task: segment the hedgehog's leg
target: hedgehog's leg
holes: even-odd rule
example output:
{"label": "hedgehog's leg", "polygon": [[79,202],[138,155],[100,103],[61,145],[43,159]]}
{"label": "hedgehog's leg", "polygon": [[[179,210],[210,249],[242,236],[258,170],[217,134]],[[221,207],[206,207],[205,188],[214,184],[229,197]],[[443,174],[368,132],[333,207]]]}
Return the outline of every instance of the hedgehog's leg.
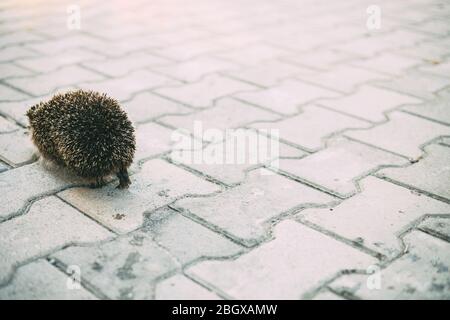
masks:
{"label": "hedgehog's leg", "polygon": [[117,187],[117,188],[122,189],[128,188],[131,183],[128,173],[126,168],[121,168],[119,172],[118,171],[117,176],[119,179],[119,184]]}
{"label": "hedgehog's leg", "polygon": [[90,186],[92,188],[100,188],[105,185],[105,181],[103,177],[97,177],[95,180],[95,182],[91,183]]}

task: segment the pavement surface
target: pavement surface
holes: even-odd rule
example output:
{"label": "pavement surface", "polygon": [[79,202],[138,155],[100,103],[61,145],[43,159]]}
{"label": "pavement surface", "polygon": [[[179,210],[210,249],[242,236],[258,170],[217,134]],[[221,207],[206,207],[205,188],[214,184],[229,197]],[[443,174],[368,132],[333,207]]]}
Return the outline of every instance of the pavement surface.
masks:
{"label": "pavement surface", "polygon": [[[450,299],[450,1],[417,0],[337,1],[252,0],[64,1],[2,1],[0,10],[0,299]],[[26,109],[56,93],[77,88],[99,90],[119,100],[135,124],[138,144],[129,190],[116,190],[117,180],[100,189],[87,188],[86,183],[62,169],[49,166],[36,158],[27,127]],[[235,149],[226,147],[235,132],[244,132],[251,141],[245,150],[255,146],[254,140],[275,146],[272,153],[240,161],[231,154],[229,161],[206,161],[222,149],[226,158]],[[176,137],[189,145],[178,153]]]}

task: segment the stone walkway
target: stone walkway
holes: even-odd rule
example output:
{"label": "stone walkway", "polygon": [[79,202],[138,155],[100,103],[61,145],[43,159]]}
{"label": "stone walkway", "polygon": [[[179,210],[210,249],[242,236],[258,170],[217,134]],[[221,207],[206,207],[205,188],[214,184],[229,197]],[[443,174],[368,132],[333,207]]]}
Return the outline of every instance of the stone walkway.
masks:
{"label": "stone walkway", "polygon": [[[441,0],[384,0],[372,1],[219,0],[99,1],[0,1],[0,299],[262,299],[450,299],[450,1]],[[30,106],[59,92],[75,88],[99,90],[121,101],[137,128],[138,151],[132,170],[132,185],[127,191],[115,190],[116,181],[101,189],[89,189],[84,182],[58,169],[49,169],[34,158],[24,113]],[[275,142],[279,152],[251,162],[207,163],[177,156],[174,135],[182,136],[192,142],[197,156],[226,145],[228,136],[218,141],[204,133],[239,128],[266,143]]]}

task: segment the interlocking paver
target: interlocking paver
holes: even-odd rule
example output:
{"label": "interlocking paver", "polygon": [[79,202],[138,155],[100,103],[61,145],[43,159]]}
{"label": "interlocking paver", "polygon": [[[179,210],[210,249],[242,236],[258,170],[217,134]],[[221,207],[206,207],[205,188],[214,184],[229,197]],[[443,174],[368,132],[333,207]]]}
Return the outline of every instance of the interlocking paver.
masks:
{"label": "interlocking paver", "polygon": [[408,164],[408,161],[402,158],[380,150],[375,149],[363,144],[343,139],[337,139],[330,142],[327,148],[301,159],[281,159],[279,162],[279,170],[296,178],[312,183],[318,187],[336,194],[343,197],[347,197],[357,191],[358,187],[358,180],[371,172],[373,172],[385,166],[393,165],[395,166]]}
{"label": "interlocking paver", "polygon": [[153,157],[168,151],[175,145],[176,141],[172,139],[173,130],[167,128],[152,122],[140,125],[136,130],[136,149],[135,160],[139,161],[148,158]]}
{"label": "interlocking paver", "polygon": [[[176,115],[189,113],[193,110],[181,104],[161,97],[149,92],[143,92],[136,95],[130,100],[124,101],[122,105],[132,121],[137,123],[146,122],[164,115],[169,115],[176,114]],[[2,104],[0,104],[0,111],[2,108]]]}
{"label": "interlocking paver", "polygon": [[184,62],[171,64],[166,66],[151,68],[154,70],[161,73],[169,76],[180,81],[193,82],[200,80],[203,77],[209,74],[212,74],[217,72],[236,69],[238,66],[235,64],[216,58],[212,57],[203,56],[198,58]]}
{"label": "interlocking paver", "polygon": [[248,171],[256,167],[271,163],[274,167],[278,158],[301,158],[307,154],[303,151],[277,141],[274,137],[270,138],[266,135],[260,134],[252,130],[243,130],[235,130],[222,141],[210,144],[205,147],[197,144],[191,140],[185,145],[181,145],[173,150],[170,154],[171,159],[175,162],[194,169],[209,177],[213,178],[228,185],[238,184],[244,180]]}
{"label": "interlocking paver", "polygon": [[275,229],[275,239],[234,260],[224,261],[206,261],[187,269],[188,274],[207,282],[225,292],[233,298],[242,299],[297,299],[315,288],[321,282],[331,278],[341,271],[349,269],[365,269],[368,265],[375,263],[375,259],[318,232],[293,221],[287,221],[279,224]]}
{"label": "interlocking paver", "polygon": [[158,284],[155,290],[155,299],[162,300],[216,300],[220,299],[220,297],[191,280],[185,276],[179,275],[174,276],[164,280]]}
{"label": "interlocking paver", "polygon": [[106,93],[112,97],[120,101],[131,99],[134,94],[146,90],[148,90],[167,85],[173,85],[178,82],[149,71],[143,70],[139,70],[129,74],[126,76],[118,78],[110,79],[98,82],[91,82],[78,85],[78,87],[89,90],[100,91],[98,92]]}
{"label": "interlocking paver", "polygon": [[284,80],[280,85],[266,89],[246,93],[236,94],[235,97],[247,102],[272,110],[281,114],[291,115],[299,112],[299,106],[310,102],[319,98],[335,97],[339,94],[310,84],[295,80]]}
{"label": "interlocking paver", "polygon": [[429,214],[448,214],[450,210],[450,205],[445,203],[411,191],[407,189],[374,177],[368,177],[361,181],[362,192],[353,196],[332,209],[308,209],[302,212],[302,218],[323,228],[331,231],[359,245],[366,247],[389,257],[394,257],[403,251],[398,237],[402,232],[406,231],[415,220]]}
{"label": "interlocking paver", "polygon": [[404,168],[389,168],[381,170],[378,174],[383,177],[388,177],[388,178],[419,189],[439,196],[450,200],[450,190],[449,186],[450,176],[450,167],[449,163],[450,155],[450,148],[435,144],[433,144],[426,147],[425,150],[426,154],[422,160],[411,165],[411,166]]}
{"label": "interlocking paver", "polygon": [[291,55],[280,58],[282,60],[294,63],[299,65],[304,66],[320,69],[327,69],[335,64],[346,62],[358,57],[359,56],[348,53],[332,50],[323,49],[321,50],[315,50],[311,52],[300,54]]}
{"label": "interlocking paver", "polygon": [[22,129],[18,129],[8,133],[0,133],[0,158],[11,165],[18,166],[32,161],[34,157],[35,149],[32,143],[29,135],[27,131]]}
{"label": "interlocking paver", "polygon": [[28,96],[27,95],[23,93],[13,89],[0,83],[0,101],[9,101],[22,100],[28,98]]}
{"label": "interlocking paver", "polygon": [[80,183],[80,180],[70,175],[63,171],[53,171],[49,170],[39,163],[34,163],[0,173],[0,184],[2,192],[2,202],[0,202],[0,221],[19,213],[19,211],[24,209],[29,202],[47,194],[58,191],[64,188]]}
{"label": "interlocking paver", "polygon": [[33,72],[29,70],[22,68],[19,66],[12,64],[1,63],[0,66],[1,73],[0,76],[0,80],[6,79],[11,77],[15,77],[28,76],[33,74]]}
{"label": "interlocking paver", "polygon": [[275,114],[253,106],[244,103],[234,99],[225,98],[217,101],[213,107],[186,115],[174,115],[162,117],[158,121],[178,129],[183,129],[187,131],[200,139],[211,140],[212,138],[205,137],[207,130],[218,130],[223,131],[229,128],[238,128],[255,121],[268,120],[273,120],[280,117]]}
{"label": "interlocking paver", "polygon": [[313,75],[299,75],[296,77],[326,88],[344,93],[350,93],[356,89],[356,87],[365,83],[376,80],[383,79],[384,76],[376,73],[359,68],[348,66],[341,66],[339,65],[328,71],[324,71]]}
{"label": "interlocking paver", "polygon": [[45,260],[37,260],[18,269],[12,281],[6,286],[0,288],[0,299],[5,300],[86,300],[97,299],[94,295],[82,287],[77,287],[69,290],[67,284],[69,279],[67,275],[58,270]]}
{"label": "interlocking paver", "polygon": [[422,102],[422,100],[388,90],[378,88],[371,86],[363,86],[353,94],[335,99],[322,100],[318,101],[318,104],[352,115],[374,122],[381,122],[385,120],[385,116],[384,113],[390,110],[401,106],[405,104],[417,104]]}
{"label": "interlocking paver", "polygon": [[42,97],[16,101],[6,102],[0,102],[0,112],[5,115],[16,121],[20,124],[25,127],[28,125],[28,119],[26,115],[27,110],[32,106],[42,101],[45,101],[51,98],[49,97],[51,96],[43,98]]}
{"label": "interlocking paver", "polygon": [[153,67],[166,64],[171,61],[157,56],[146,53],[136,52],[138,53],[133,53],[120,57],[116,58],[112,58],[100,60],[95,60],[88,62],[82,64],[86,66],[91,69],[107,75],[113,77],[120,77],[125,75],[133,71],[141,69],[145,69],[147,67]]}
{"label": "interlocking paver", "polygon": [[231,71],[224,72],[225,74],[237,79],[262,86],[268,87],[276,85],[284,79],[294,77],[299,74],[309,75],[313,75],[316,71],[304,67],[296,66],[292,64],[284,63],[278,60],[271,60],[258,65]]}
{"label": "interlocking paver", "polygon": [[[66,87],[72,87],[78,83],[89,81],[98,81],[103,79],[103,77],[96,73],[89,71],[78,66],[68,66],[49,73],[41,74],[34,76],[15,78],[9,79],[5,81],[13,86],[18,88],[35,96],[41,96],[53,93],[59,89],[62,89]],[[18,101],[22,99],[14,99]]]}
{"label": "interlocking paver", "polygon": [[410,113],[416,114],[421,116],[427,118],[450,125],[450,89],[445,89],[437,92],[435,99],[416,105],[407,106],[400,108]]}
{"label": "interlocking paver", "polygon": [[404,76],[387,81],[378,82],[377,85],[388,89],[402,93],[408,94],[422,99],[433,99],[436,92],[444,88],[450,84],[450,79],[436,76],[414,70],[405,74]]}
{"label": "interlocking paver", "polygon": [[183,196],[209,194],[218,191],[219,187],[169,163],[159,159],[153,159],[145,162],[139,172],[131,177],[132,184],[125,194],[112,183],[100,189],[94,190],[87,188],[72,188],[59,193],[62,198],[73,205],[86,214],[117,232],[124,233],[134,230],[142,225],[144,212],[149,212],[168,204]]}
{"label": "interlocking paver", "polygon": [[340,131],[351,128],[366,128],[370,126],[369,123],[312,105],[309,105],[302,108],[302,112],[298,115],[277,121],[267,122],[260,122],[250,125],[251,127],[264,130],[274,129],[278,130],[279,138],[283,141],[299,146],[312,152],[316,151],[322,147],[326,138]]}
{"label": "interlocking paver", "polygon": [[262,63],[266,60],[270,60],[285,55],[289,53],[289,51],[279,48],[272,46],[261,44],[255,44],[253,45],[249,45],[243,48],[235,49],[231,50],[231,51],[218,54],[215,56],[240,64],[244,66],[253,66]]}
{"label": "interlocking paver", "polygon": [[[159,277],[179,269],[184,265],[197,259],[235,255],[242,252],[241,247],[170,209],[157,211],[147,216],[144,228],[133,233],[106,243],[94,246],[84,247],[71,247],[56,253],[52,256],[68,265],[76,265],[80,266],[83,278],[104,291],[112,298],[130,298],[139,299],[150,298],[153,294],[155,283]],[[182,282],[178,284],[183,286],[190,285]]]}
{"label": "interlocking paver", "polygon": [[201,108],[209,107],[213,105],[215,100],[232,94],[241,91],[247,91],[254,90],[256,87],[246,83],[221,76],[215,75],[204,77],[201,81],[180,86],[176,86],[154,90],[159,94],[188,105],[192,107]]}
{"label": "interlocking paver", "polygon": [[[352,138],[375,146],[383,149],[415,160],[419,158],[423,152],[420,147],[431,140],[440,136],[450,135],[450,127],[426,120],[415,116],[400,112],[394,112],[389,115],[389,121],[384,124],[376,126],[369,130],[349,131],[344,134]],[[395,140],[391,138],[395,136]]]}
{"label": "interlocking paver", "polygon": [[339,292],[349,293],[359,298],[366,299],[448,299],[450,292],[450,288],[448,282],[448,273],[450,266],[450,244],[439,239],[430,236],[418,231],[415,231],[403,237],[408,249],[407,253],[385,268],[380,271],[380,288],[375,288],[367,285],[369,280],[368,276],[360,275],[352,275],[344,276],[331,284],[332,288]]}
{"label": "interlocking paver", "polygon": [[446,217],[432,217],[434,216],[429,217],[420,223],[418,229],[435,236],[448,241],[450,240],[450,216],[447,215]]}
{"label": "interlocking paver", "polygon": [[213,197],[203,198],[190,198],[177,201],[175,207],[210,223],[244,244],[250,246],[254,245],[264,237],[273,219],[291,209],[305,207],[316,204],[325,204],[333,201],[333,197],[327,195],[309,187],[300,184],[276,174],[271,174],[264,169],[250,171],[245,182],[238,186],[223,192]]}
{"label": "interlocking paver", "polygon": [[396,76],[399,76],[406,72],[407,70],[423,62],[421,60],[388,52],[386,52],[371,58],[362,59],[350,62],[350,65],[359,67],[375,72]]}
{"label": "interlocking paver", "polygon": [[74,243],[84,243],[102,240],[109,238],[111,233],[59,199],[55,197],[48,197],[34,203],[26,214],[7,221],[0,224],[0,228],[2,235],[0,242],[0,271],[0,284],[7,280],[17,266],[22,264],[27,261],[45,256],[55,250]]}

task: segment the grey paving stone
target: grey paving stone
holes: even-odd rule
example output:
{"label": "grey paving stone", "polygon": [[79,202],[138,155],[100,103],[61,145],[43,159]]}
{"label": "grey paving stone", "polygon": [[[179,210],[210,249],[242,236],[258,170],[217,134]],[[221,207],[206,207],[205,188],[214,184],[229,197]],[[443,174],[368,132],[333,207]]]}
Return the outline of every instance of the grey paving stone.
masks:
{"label": "grey paving stone", "polygon": [[295,80],[285,80],[280,85],[267,89],[266,89],[233,95],[241,100],[272,110],[281,114],[290,115],[298,113],[299,109],[299,106],[310,102],[319,98],[335,97],[339,94],[310,84]]}
{"label": "grey paving stone", "polygon": [[165,48],[154,50],[152,51],[159,55],[166,58],[181,62],[199,57],[203,55],[210,55],[214,53],[219,52],[223,50],[223,45],[211,38],[207,39],[201,39],[194,41],[190,41],[187,43],[178,44],[170,46]]}
{"label": "grey paving stone", "polygon": [[299,74],[311,75],[317,72],[314,70],[298,66],[277,60],[270,60],[259,65],[253,66],[232,71],[223,72],[227,75],[237,79],[262,86],[268,87],[276,85],[284,79],[293,77]]}
{"label": "grey paving stone", "polygon": [[450,216],[442,217],[435,217],[431,216],[424,220],[418,227],[418,229],[445,240],[450,241]]}
{"label": "grey paving stone", "polygon": [[18,166],[33,161],[34,158],[35,148],[32,143],[29,135],[27,130],[22,129],[17,129],[16,131],[5,133],[0,133],[0,158],[4,161],[11,165]]}
{"label": "grey paving stone", "polygon": [[296,77],[326,88],[344,93],[350,93],[355,90],[358,86],[366,83],[370,81],[378,80],[384,78],[384,76],[376,73],[359,68],[355,68],[350,66],[339,65],[332,68],[331,70],[318,73],[314,75],[300,75]]}
{"label": "grey paving stone", "polygon": [[422,102],[422,100],[388,90],[378,88],[371,86],[362,86],[353,94],[339,98],[322,100],[318,101],[319,104],[363,119],[374,122],[381,122],[386,119],[385,112],[389,111],[406,104],[417,104]]}
{"label": "grey paving stone", "polygon": [[35,71],[37,72],[46,73],[50,72],[65,66],[74,65],[78,63],[100,58],[99,55],[89,51],[78,48],[74,49],[63,52],[46,56],[31,57],[20,59],[14,62],[19,65]]}
{"label": "grey paving stone", "polygon": [[2,84],[0,84],[0,101],[11,101],[22,100],[27,98],[29,97],[25,94]]}
{"label": "grey paving stone", "polygon": [[[448,271],[450,267],[450,258],[449,254],[450,244],[441,240],[417,231],[415,231],[403,237],[409,251],[380,271],[380,288],[372,287],[371,279],[364,275],[352,275],[344,276],[330,284],[334,289],[345,293],[349,293],[363,299],[381,299],[385,300],[396,299],[405,299],[409,300],[426,299],[442,299],[447,300],[450,294],[450,288],[448,282]],[[376,274],[371,276],[375,278]]]}
{"label": "grey paving stone", "polygon": [[350,65],[363,68],[371,71],[394,76],[400,76],[404,74],[407,70],[412,68],[422,63],[420,59],[404,56],[397,54],[389,52],[385,52],[374,57],[363,59],[355,60],[350,62]]}
{"label": "grey paving stone", "polygon": [[227,70],[232,70],[238,67],[236,64],[216,58],[206,56],[202,56],[197,58],[183,62],[179,63],[173,63],[166,66],[151,68],[154,70],[161,73],[178,80],[188,82],[192,82],[201,80],[201,78],[207,75]]}
{"label": "grey paving stone", "polygon": [[411,113],[416,114],[423,117],[450,125],[450,89],[445,89],[437,92],[435,99],[428,101],[418,105],[405,106],[401,109]]}
{"label": "grey paving stone", "polygon": [[276,59],[281,56],[285,55],[289,53],[287,50],[263,44],[252,44],[243,48],[235,49],[215,55],[221,58],[240,64],[244,66],[253,66],[262,63],[266,60]]}
{"label": "grey paving stone", "polygon": [[21,67],[14,64],[0,63],[0,68],[2,72],[0,76],[0,80],[6,79],[11,77],[15,77],[28,76],[33,74],[33,72],[29,70],[22,68]]}
{"label": "grey paving stone", "polygon": [[212,138],[205,137],[209,131],[214,130],[224,131],[227,129],[242,127],[247,124],[255,121],[268,120],[273,120],[280,117],[275,114],[230,98],[224,98],[217,101],[213,107],[186,115],[173,115],[160,118],[159,121],[173,127],[181,130],[185,130],[192,134],[196,137],[210,142]]}
{"label": "grey paving stone", "polygon": [[194,282],[188,278],[182,275],[176,275],[164,280],[158,284],[155,290],[155,299],[160,300],[217,300],[222,299],[214,293]]}
{"label": "grey paving stone", "polygon": [[152,89],[163,86],[176,84],[177,82],[152,72],[144,70],[139,70],[129,74],[126,76],[118,78],[110,79],[98,82],[91,82],[78,85],[79,88],[97,91],[108,94],[110,96],[120,101],[128,100],[135,94],[143,91]]}
{"label": "grey paving stone", "polygon": [[31,50],[25,48],[21,46],[9,46],[9,47],[1,49],[0,52],[0,62],[5,62],[23,58],[36,56],[37,54]]}
{"label": "grey paving stone", "polygon": [[173,130],[167,128],[153,122],[149,122],[141,125],[136,129],[136,146],[135,161],[140,161],[144,159],[156,156],[162,153],[170,151],[175,144],[177,140],[174,140]]}
{"label": "grey paving stone", "polygon": [[[68,66],[49,73],[41,74],[34,76],[8,79],[6,82],[22,90],[35,96],[43,96],[51,93],[55,93],[58,89],[62,89],[76,85],[76,84],[88,81],[98,81],[104,78],[96,73],[89,71],[78,66]],[[20,99],[14,99],[17,100],[21,100],[25,98]]]}
{"label": "grey paving stone", "polygon": [[410,166],[403,168],[389,168],[381,170],[377,175],[388,178],[427,192],[450,200],[450,168],[449,164],[450,156],[450,148],[436,144],[432,144],[425,148],[426,155],[420,161],[415,163]]}
{"label": "grey paving stone", "polygon": [[100,189],[80,188],[72,188],[59,193],[62,198],[89,216],[119,233],[126,233],[138,228],[142,225],[145,212],[150,212],[187,195],[192,196],[214,193],[219,190],[217,186],[201,179],[196,176],[165,161],[158,159],[154,159],[145,162],[139,172],[131,177],[131,187],[124,192],[116,188],[115,182]]}
{"label": "grey paving stone", "polygon": [[13,119],[25,127],[28,125],[28,119],[26,115],[27,110],[32,106],[42,101],[46,101],[51,97],[49,96],[44,98],[44,97],[28,99],[24,100],[9,102],[0,102],[0,112],[5,115]]}
{"label": "grey paving stone", "polygon": [[377,83],[377,86],[383,87],[388,89],[402,93],[408,94],[425,100],[428,99],[432,99],[436,96],[434,94],[438,91],[445,88],[446,86],[450,85],[450,79],[436,76],[421,72],[416,71],[412,71],[407,73],[403,76],[387,81],[382,81]]}
{"label": "grey paving stone", "polygon": [[284,221],[277,226],[274,233],[275,239],[268,242],[234,260],[220,261],[206,261],[193,266],[187,270],[189,274],[217,288],[236,299],[299,299],[320,284],[336,275],[340,271],[351,269],[364,269],[375,261],[375,259],[355,249],[293,221]]}
{"label": "grey paving stone", "polygon": [[257,87],[235,80],[216,75],[212,75],[204,78],[201,81],[180,86],[175,86],[156,90],[157,93],[190,106],[198,108],[203,108],[212,106],[217,99],[242,91],[254,90]]}
{"label": "grey paving stone", "polygon": [[[347,131],[345,135],[352,138],[400,155],[416,160],[423,154],[421,147],[432,139],[450,134],[450,127],[426,120],[415,116],[400,112],[394,112],[389,115],[389,121],[383,124],[376,126],[369,130]],[[392,137],[396,137],[394,140]]]}
{"label": "grey paving stone", "polygon": [[21,128],[11,121],[5,118],[0,116],[0,134],[9,133],[15,131],[16,131]]}
{"label": "grey paving stone", "polygon": [[359,184],[359,180],[365,176],[385,166],[391,166],[405,165],[409,162],[402,158],[380,150],[375,149],[363,144],[345,139],[336,139],[331,141],[325,149],[300,159],[281,159],[278,166],[279,170],[295,178],[303,180],[313,184],[319,188],[335,194],[341,197],[347,197],[357,192]]}
{"label": "grey paving stone", "polygon": [[441,63],[423,67],[419,68],[420,71],[433,74],[438,76],[445,77],[450,77],[450,62],[444,62],[446,63]]}
{"label": "grey paving stone", "polygon": [[142,237],[137,240],[132,234],[93,246],[82,247],[72,246],[53,254],[52,257],[62,262],[67,265],[73,265],[79,267],[83,279],[106,294],[111,299],[119,299],[123,300],[136,299],[152,299],[154,288],[153,282],[160,277],[164,275],[175,271],[178,267],[177,261],[167,252],[148,237]]}
{"label": "grey paving stone", "polygon": [[175,146],[169,156],[176,163],[180,163],[228,185],[232,185],[242,182],[245,178],[248,171],[256,167],[271,163],[272,167],[276,167],[277,159],[282,158],[299,158],[307,155],[303,151],[282,143],[275,139],[248,129],[242,129],[234,131],[227,136],[223,141],[210,144],[206,146],[199,142],[189,139],[185,143],[183,139]]}
{"label": "grey paving stone", "polygon": [[0,186],[2,194],[2,202],[0,202],[0,220],[7,219],[23,210],[29,202],[42,196],[62,189],[80,183],[80,180],[72,176],[63,170],[50,170],[39,163],[34,163],[0,173]]}
{"label": "grey paving stone", "polygon": [[49,55],[59,53],[65,51],[73,50],[77,48],[83,48],[87,49],[92,47],[101,46],[105,46],[106,42],[98,38],[93,37],[89,35],[80,33],[72,36],[53,39],[52,40],[42,41],[37,43],[27,44],[26,48],[32,49],[45,55]]}
{"label": "grey paving stone", "polygon": [[0,288],[0,299],[5,300],[88,300],[97,299],[94,295],[82,287],[70,289],[67,285],[68,277],[44,260],[38,260],[19,268],[11,282],[6,286]]}
{"label": "grey paving stone", "polygon": [[[141,123],[146,122],[164,115],[184,114],[192,112],[193,110],[179,103],[177,103],[148,92],[144,92],[134,96],[131,100],[122,102],[122,106],[129,116],[132,121],[136,123]],[[3,107],[0,103],[0,109]]]}
{"label": "grey paving stone", "polygon": [[281,58],[281,60],[294,63],[299,65],[308,67],[313,68],[325,70],[332,66],[332,65],[351,60],[359,56],[347,53],[334,50],[324,49],[319,50],[315,50],[312,52],[300,54],[291,55]]}
{"label": "grey paving stone", "polygon": [[0,42],[0,47],[6,47],[15,45],[36,42],[40,42],[38,41],[44,40],[44,38],[34,33],[23,31],[15,31],[17,32],[6,33],[2,34],[2,36]]}
{"label": "grey paving stone", "polygon": [[312,152],[316,151],[324,146],[325,139],[341,131],[352,128],[366,128],[370,126],[370,123],[353,118],[319,107],[312,105],[307,105],[302,108],[300,114],[277,121],[265,122],[258,122],[249,126],[255,128],[265,130],[277,130],[280,139],[289,143],[294,144]]}
{"label": "grey paving stone", "polygon": [[33,203],[29,211],[23,215],[7,221],[0,224],[0,228],[2,235],[0,242],[0,271],[0,283],[2,283],[10,277],[16,267],[28,261],[45,256],[51,253],[55,250],[74,243],[84,243],[102,240],[106,239],[111,236],[111,233],[59,199],[55,197],[47,197]]}
{"label": "grey paving stone", "polygon": [[332,209],[308,209],[302,212],[302,218],[358,244],[389,257],[394,257],[403,251],[398,237],[409,228],[414,221],[428,214],[448,214],[450,210],[450,205],[445,203],[414,192],[410,190],[374,177],[368,177],[361,181],[362,192],[353,196]]}
{"label": "grey paving stone", "polygon": [[83,63],[83,65],[100,73],[105,74],[112,77],[119,77],[124,76],[133,71],[144,69],[147,67],[157,66],[167,64],[171,61],[154,55],[143,52],[138,52],[136,53],[131,53],[127,55],[116,58],[110,58],[99,60],[99,59],[88,62]]}
{"label": "grey paving stone", "polygon": [[249,246],[255,245],[265,237],[273,219],[292,209],[333,202],[334,198],[311,188],[265,170],[265,169],[250,171],[245,182],[234,188],[225,191],[213,197],[203,198],[189,198],[180,200],[175,203],[174,207],[211,224],[243,244]]}

